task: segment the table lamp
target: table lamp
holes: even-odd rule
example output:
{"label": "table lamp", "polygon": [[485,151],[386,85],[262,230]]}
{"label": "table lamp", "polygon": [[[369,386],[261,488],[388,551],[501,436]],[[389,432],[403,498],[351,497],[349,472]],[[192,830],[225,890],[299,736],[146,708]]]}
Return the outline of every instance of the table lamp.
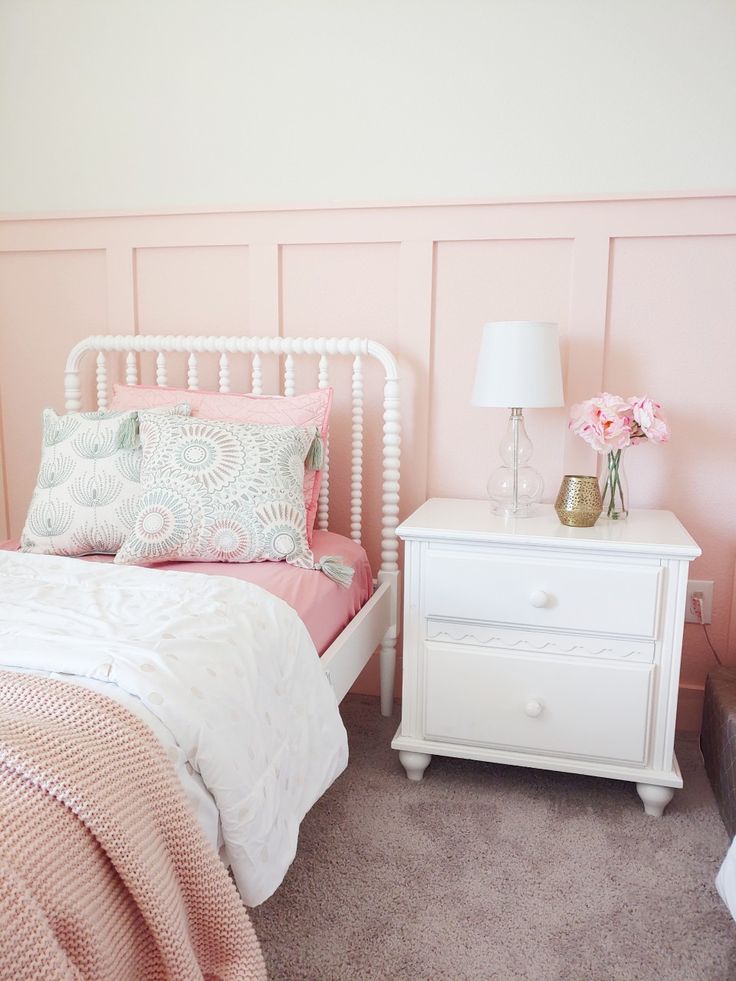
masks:
{"label": "table lamp", "polygon": [[508,408],[511,412],[508,427],[500,445],[500,453],[503,463],[488,479],[488,493],[495,513],[511,517],[527,517],[542,495],[544,485],[541,475],[529,465],[532,445],[524,426],[522,408],[557,407],[564,404],[557,324],[545,322],[505,321],[484,324],[472,399],[473,405]]}

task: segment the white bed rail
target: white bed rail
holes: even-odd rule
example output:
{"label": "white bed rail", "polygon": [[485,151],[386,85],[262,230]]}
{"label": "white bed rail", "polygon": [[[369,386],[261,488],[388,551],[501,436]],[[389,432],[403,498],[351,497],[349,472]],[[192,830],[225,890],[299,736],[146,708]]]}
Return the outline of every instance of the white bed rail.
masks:
{"label": "white bed rail", "polygon": [[[70,351],[65,370],[65,404],[67,412],[82,410],[80,370],[85,355],[96,354],[96,392],[98,409],[108,406],[108,369],[106,353],[125,352],[125,383],[138,383],[138,354],[156,354],[155,369],[156,385],[168,385],[167,354],[185,353],[189,355],[187,365],[187,386],[191,391],[199,389],[199,362],[201,357],[218,356],[218,383],[220,393],[231,393],[231,357],[239,355],[250,356],[251,394],[263,395],[263,356],[283,357],[282,376],[283,395],[295,395],[295,356],[318,356],[316,383],[321,389],[330,386],[329,358],[352,358],[352,435],[350,479],[331,484],[350,488],[350,537],[359,543],[362,537],[363,493],[363,357],[372,357],[380,363],[384,372],[383,407],[381,564],[377,579],[378,586],[391,593],[391,626],[381,642],[380,662],[381,680],[381,707],[384,715],[390,715],[393,701],[398,615],[398,543],[396,533],[399,510],[401,423],[398,369],[396,359],[386,347],[369,339],[324,337],[314,338],[134,335],[95,335],[82,340]],[[317,513],[317,528],[328,528],[330,487],[329,446],[325,446],[324,466]]]}

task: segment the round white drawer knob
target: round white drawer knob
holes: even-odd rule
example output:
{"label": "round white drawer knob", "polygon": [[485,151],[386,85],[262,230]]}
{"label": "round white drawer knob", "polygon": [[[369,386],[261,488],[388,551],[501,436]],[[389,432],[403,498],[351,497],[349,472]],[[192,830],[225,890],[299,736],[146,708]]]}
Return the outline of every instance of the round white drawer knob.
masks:
{"label": "round white drawer knob", "polygon": [[540,716],[544,709],[544,703],[537,699],[532,699],[525,705],[525,711],[528,716],[534,718]]}
{"label": "round white drawer knob", "polygon": [[531,605],[537,608],[542,608],[547,605],[549,598],[548,594],[542,590],[536,590],[531,594],[530,599]]}

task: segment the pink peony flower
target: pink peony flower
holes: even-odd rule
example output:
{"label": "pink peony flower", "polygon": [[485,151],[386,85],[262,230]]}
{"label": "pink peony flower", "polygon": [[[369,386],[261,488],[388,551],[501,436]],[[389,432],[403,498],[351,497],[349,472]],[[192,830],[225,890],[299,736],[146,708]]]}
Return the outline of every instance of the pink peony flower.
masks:
{"label": "pink peony flower", "polygon": [[620,397],[605,392],[572,407],[570,415],[569,428],[587,442],[600,454],[622,449],[630,444],[634,425],[633,409],[631,404]]}
{"label": "pink peony flower", "polygon": [[670,438],[670,431],[660,404],[647,397],[630,397],[629,402],[632,409],[636,429],[632,437],[632,442],[639,442],[646,439],[659,443],[667,442]]}
{"label": "pink peony flower", "polygon": [[607,453],[617,451],[646,439],[659,443],[667,442],[670,437],[670,431],[660,404],[647,397],[631,397],[627,400],[615,395],[604,392],[572,407],[570,414],[569,429],[587,442],[599,453]]}

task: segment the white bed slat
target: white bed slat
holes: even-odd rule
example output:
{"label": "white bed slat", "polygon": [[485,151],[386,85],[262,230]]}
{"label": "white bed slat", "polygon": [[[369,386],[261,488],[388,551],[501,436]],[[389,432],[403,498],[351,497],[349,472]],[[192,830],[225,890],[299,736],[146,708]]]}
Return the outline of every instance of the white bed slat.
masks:
{"label": "white bed slat", "polygon": [[[324,460],[318,502],[316,525],[321,530],[327,530],[329,519],[329,433],[324,448]],[[329,388],[329,371],[327,355],[323,354],[319,358],[318,381],[319,389]]]}
{"label": "white bed slat", "polygon": [[101,352],[97,355],[96,366],[96,380],[97,406],[98,410],[103,410],[107,408],[107,372],[105,355]]}
{"label": "white bed slat", "polygon": [[294,359],[291,354],[287,354],[284,363],[284,395],[287,397],[292,397],[295,393],[295,378]]}
{"label": "white bed slat", "polygon": [[188,364],[187,383],[189,390],[198,390],[199,383],[197,357],[193,352],[189,355]]}
{"label": "white bed slat", "polygon": [[230,393],[230,374],[228,356],[224,351],[220,356],[219,363],[219,391],[222,393]]}
{"label": "white bed slat", "polygon": [[166,358],[163,352],[159,352],[156,361],[156,382],[158,387],[166,387],[168,383],[167,374]]}
{"label": "white bed slat", "polygon": [[134,352],[128,352],[126,359],[126,385],[136,385],[138,377],[137,372],[137,360]]}
{"label": "white bed slat", "polygon": [[262,371],[260,354],[256,353],[252,357],[251,374],[251,392],[255,395],[263,395],[262,384]]}
{"label": "white bed slat", "polygon": [[351,538],[360,544],[362,527],[362,469],[363,447],[363,381],[361,356],[357,355],[353,361],[352,384],[352,438],[351,461]]}

